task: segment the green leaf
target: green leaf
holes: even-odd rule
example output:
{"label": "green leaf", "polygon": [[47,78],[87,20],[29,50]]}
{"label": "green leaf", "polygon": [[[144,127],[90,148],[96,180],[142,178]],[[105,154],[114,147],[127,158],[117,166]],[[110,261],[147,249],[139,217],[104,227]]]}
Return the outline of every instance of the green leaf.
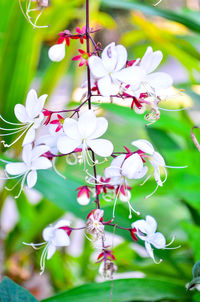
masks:
{"label": "green leaf", "polygon": [[156,8],[152,6],[143,4],[139,2],[135,1],[131,1],[111,0],[101,0],[102,7],[104,8],[108,7],[114,9],[112,8],[127,10],[137,10],[151,16],[159,16],[180,23],[184,25],[190,29],[196,32],[200,32],[200,24],[193,18],[188,15],[189,16],[187,16],[180,12],[178,13],[168,10],[164,10],[157,7]]}
{"label": "green leaf", "polygon": [[6,276],[0,284],[0,301],[3,302],[12,302],[10,301],[17,302],[37,302],[37,301],[25,288],[21,287],[17,284],[7,277]]}
{"label": "green leaf", "polygon": [[[117,280],[113,282],[112,302],[139,301],[159,301],[165,299],[171,299],[175,301],[188,301],[189,297],[192,297],[186,291],[184,286],[177,282],[172,283],[168,280],[152,279],[143,278],[145,279],[127,279]],[[112,283],[110,282],[98,283],[93,283],[84,285],[70,290],[62,293],[50,298],[43,300],[43,302],[63,302],[67,301],[74,302],[96,302],[109,301],[111,292]]]}

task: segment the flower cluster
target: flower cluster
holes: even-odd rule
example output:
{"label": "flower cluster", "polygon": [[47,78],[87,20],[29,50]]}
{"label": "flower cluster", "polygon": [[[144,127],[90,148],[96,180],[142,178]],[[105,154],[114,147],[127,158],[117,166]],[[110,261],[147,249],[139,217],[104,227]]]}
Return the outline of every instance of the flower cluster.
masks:
{"label": "flower cluster", "polygon": [[[172,78],[166,73],[155,71],[163,59],[162,51],[155,51],[149,46],[143,57],[139,59],[128,60],[128,53],[124,46],[111,43],[102,50],[99,43],[95,43],[91,35],[95,30],[89,28],[88,19],[87,26],[77,27],[75,35],[68,30],[59,33],[58,43],[49,49],[49,58],[54,62],[58,62],[65,58],[65,46],[70,46],[71,40],[79,40],[81,44],[87,43],[87,50],[78,49],[79,55],[72,58],[73,62],[80,60],[79,66],[85,65],[87,69],[87,82],[83,86],[87,86],[87,93],[82,96],[81,103],[76,108],[51,111],[44,107],[47,95],[38,96],[35,90],[31,89],[27,96],[25,105],[17,104],[14,109],[15,115],[20,123],[12,123],[1,117],[2,121],[8,125],[8,129],[1,127],[1,131],[9,131],[2,136],[20,133],[18,137],[9,145],[2,141],[5,147],[9,147],[23,137],[22,148],[22,162],[6,162],[5,171],[6,179],[20,178],[16,185],[21,181],[20,190],[16,197],[18,197],[23,189],[26,181],[28,188],[33,188],[37,181],[37,170],[53,168],[58,172],[55,166],[56,157],[73,157],[75,163],[83,166],[86,182],[77,188],[77,200],[80,205],[86,206],[93,202],[97,207],[89,212],[84,226],[80,228],[72,228],[69,221],[62,220],[44,229],[43,234],[44,242],[37,244],[28,244],[35,248],[45,245],[41,258],[41,269],[43,273],[45,266],[45,259],[50,259],[58,247],[65,247],[70,245],[70,232],[85,229],[92,241],[101,241],[101,249],[96,262],[101,263],[100,270],[104,276],[111,277],[117,268],[114,263],[116,259],[110,246],[105,246],[105,227],[113,227],[128,231],[134,241],[139,239],[144,240],[146,251],[156,264],[152,246],[158,249],[163,249],[167,247],[164,235],[156,231],[157,225],[156,220],[152,217],[147,215],[145,220],[141,219],[133,222],[129,228],[120,226],[114,222],[117,199],[128,204],[129,212],[129,218],[132,219],[132,211],[139,215],[138,211],[134,210],[131,204],[131,187],[135,181],[144,183],[153,175],[157,187],[146,197],[150,197],[158,188],[163,186],[167,178],[167,166],[161,154],[156,151],[151,143],[145,139],[138,139],[131,142],[133,150],[125,146],[121,152],[115,152],[111,141],[102,137],[108,129],[108,122],[105,117],[99,116],[97,107],[93,107],[92,98],[96,96],[104,98],[118,98],[131,100],[131,108],[138,112],[144,111],[148,108],[151,112],[146,115],[146,119],[152,122],[156,121],[160,116],[159,107],[160,98],[159,89],[167,89],[173,84]],[[113,215],[109,221],[103,221],[104,211],[101,207],[102,198],[107,201],[113,201]],[[111,160],[101,176],[97,174],[97,164],[109,161],[108,156]],[[44,126],[47,134],[41,136],[38,130]],[[90,42],[92,42],[94,49],[90,51]],[[92,169],[94,173],[88,171]]]}

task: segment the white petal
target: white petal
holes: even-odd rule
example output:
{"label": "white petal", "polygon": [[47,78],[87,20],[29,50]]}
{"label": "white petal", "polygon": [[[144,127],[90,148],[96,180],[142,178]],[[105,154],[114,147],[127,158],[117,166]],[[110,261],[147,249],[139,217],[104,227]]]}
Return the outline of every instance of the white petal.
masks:
{"label": "white petal", "polygon": [[117,64],[115,68],[115,71],[121,70],[125,65],[127,60],[127,56],[128,56],[126,48],[122,45],[118,45],[116,46],[117,56]]}
{"label": "white petal", "polygon": [[143,219],[139,220],[138,220],[133,223],[132,222],[132,226],[131,224],[132,228],[136,228],[137,232],[137,236],[142,240],[146,240],[147,238],[146,234],[147,236],[149,232],[149,230],[148,225],[146,221]]}
{"label": "white petal", "polygon": [[37,170],[44,169],[48,169],[52,167],[52,162],[48,159],[44,157],[40,157],[32,161],[32,169]]}
{"label": "white petal", "polygon": [[106,46],[107,47],[103,50],[102,55],[102,59],[104,67],[107,71],[107,72],[111,72],[114,71],[117,64],[117,52],[116,47],[114,42],[113,42]]}
{"label": "white petal", "polygon": [[54,232],[53,243],[54,241],[55,246],[68,246],[70,244],[70,240],[69,237],[65,231],[61,229],[56,229]]}
{"label": "white petal", "polygon": [[74,149],[78,148],[81,145],[82,141],[80,140],[74,140],[66,136],[63,136],[58,139],[57,145],[59,152],[63,153],[61,154],[66,154],[71,152],[75,150]]}
{"label": "white petal", "polygon": [[166,74],[168,73],[160,72],[156,72],[151,74],[150,74],[145,77],[145,82],[147,82],[151,87],[156,88],[166,89],[172,86],[173,82],[173,80],[170,75]]}
{"label": "white petal", "polygon": [[30,188],[34,187],[37,181],[37,172],[34,170],[33,170],[29,172],[27,176],[27,184],[29,188]]}
{"label": "white petal", "polygon": [[151,162],[153,166],[160,166],[164,167],[165,165],[165,161],[161,154],[157,152],[154,152],[152,159],[149,161]]}
{"label": "white petal", "polygon": [[51,61],[56,62],[58,62],[64,59],[65,55],[65,41],[64,43],[58,44],[55,45],[50,48],[48,52],[48,55]]}
{"label": "white petal", "polygon": [[128,202],[131,198],[131,192],[129,190],[125,190],[125,195],[120,192],[119,196],[119,200],[123,202]]}
{"label": "white petal", "polygon": [[23,161],[28,165],[30,165],[32,157],[32,144],[28,144],[23,147],[22,156]]}
{"label": "white petal", "polygon": [[54,226],[54,228],[57,228],[55,229],[66,226],[70,226],[70,221],[63,219],[59,220]]}
{"label": "white petal", "polygon": [[38,100],[38,110],[40,105],[40,110],[41,112],[43,108],[46,100],[48,96],[47,94],[43,94],[45,95],[41,95]]}
{"label": "white petal", "polygon": [[35,138],[35,130],[33,126],[31,128],[30,127],[28,131],[27,131],[22,144],[24,146],[27,144],[29,144],[33,142]]}
{"label": "white petal", "polygon": [[66,118],[64,121],[63,128],[66,135],[71,138],[76,140],[77,139],[81,139],[81,138],[78,126],[78,122],[75,120],[71,118]]}
{"label": "white petal", "polygon": [[151,247],[150,243],[146,242],[145,243],[145,247],[148,254],[154,261],[155,262],[156,262],[154,256],[153,249]]}
{"label": "white petal", "polygon": [[30,120],[27,114],[24,106],[20,104],[16,104],[14,108],[15,115],[20,122],[25,123],[29,122]]}
{"label": "white petal", "polygon": [[133,179],[138,179],[143,178],[146,174],[148,170],[148,168],[149,167],[145,166],[140,170],[136,171],[132,178]]}
{"label": "white petal", "polygon": [[166,245],[166,240],[163,234],[159,232],[155,233],[151,238],[150,243],[156,247],[158,249],[164,249]]}
{"label": "white petal", "polygon": [[90,197],[89,199],[86,193],[85,193],[83,194],[79,197],[78,196],[77,200],[80,205],[85,205],[89,204],[90,200]]}
{"label": "white petal", "polygon": [[34,114],[37,115],[37,116],[38,117],[34,118],[34,122],[33,126],[36,130],[37,129],[41,126],[41,124],[44,118],[44,116],[42,112],[40,112],[38,116],[38,114]]}
{"label": "white petal", "polygon": [[107,74],[107,71],[106,71],[102,61],[102,59],[97,56],[91,56],[90,58],[89,56],[88,63],[92,76],[97,80],[103,77]]}
{"label": "white petal", "polygon": [[96,118],[96,129],[94,131],[88,138],[91,139],[97,138],[103,135],[106,131],[108,127],[108,121],[103,117],[100,117]]}
{"label": "white petal", "polygon": [[104,157],[110,156],[112,153],[114,148],[112,143],[110,141],[103,139],[94,139],[92,140],[87,140],[87,145],[98,155]]}
{"label": "white petal", "polygon": [[124,162],[122,166],[122,175],[126,176],[127,178],[132,179],[134,178],[135,173],[140,172],[143,168],[143,162],[140,156],[136,153],[127,158]]}
{"label": "white petal", "polygon": [[49,146],[45,145],[38,145],[40,146],[36,146],[32,151],[32,160],[35,160],[36,159],[48,151],[49,151]]}
{"label": "white petal", "polygon": [[111,161],[111,166],[105,169],[104,174],[106,178],[110,178],[117,177],[117,181],[119,176],[121,180],[121,167],[124,160],[126,156],[126,155],[121,154],[123,155],[120,155],[114,158],[112,162]]}
{"label": "white petal", "polygon": [[132,144],[132,145],[136,147],[140,150],[148,154],[152,155],[154,152],[154,148],[152,144],[148,141],[143,139],[138,139],[140,140],[136,140],[130,143]]}
{"label": "white petal", "polygon": [[82,137],[86,139],[88,137],[93,133],[96,128],[96,121],[97,119],[95,114],[93,110],[87,110],[80,114],[80,116],[78,122],[78,126],[79,132]]}
{"label": "white petal", "polygon": [[153,52],[153,51],[151,47],[148,47],[141,61],[140,66],[141,66],[145,69],[147,73],[150,73],[156,69],[159,65],[163,58],[163,55],[161,51],[159,51]]}
{"label": "white petal", "polygon": [[46,227],[43,231],[42,235],[45,241],[47,241],[47,242],[51,240],[53,236],[54,232],[54,227]]}
{"label": "white petal", "polygon": [[131,85],[132,89],[136,90],[137,88],[138,90],[139,86],[141,83],[145,78],[146,73],[145,73],[144,69],[138,66],[131,66],[133,67],[128,67],[123,69],[120,71],[112,73],[112,78],[117,80],[121,83],[127,84]]}
{"label": "white petal", "polygon": [[54,244],[50,244],[48,247],[47,252],[47,260],[48,260],[53,256],[56,251],[56,248]]}
{"label": "white petal", "polygon": [[8,174],[13,175],[17,175],[24,174],[27,170],[27,165],[24,163],[20,162],[18,163],[10,163],[6,164],[5,169]]}
{"label": "white petal", "polygon": [[102,96],[109,96],[113,94],[112,84],[111,79],[109,75],[106,76],[97,81],[97,85],[100,93]]}
{"label": "white petal", "polygon": [[33,89],[32,89],[28,92],[26,100],[26,111],[30,119],[33,120],[38,114],[39,116],[39,114],[41,110],[38,113],[37,109],[38,99],[36,91]]}
{"label": "white petal", "polygon": [[148,225],[148,229],[150,233],[155,233],[155,232],[157,228],[157,223],[156,221],[152,216],[148,215],[146,217],[146,221]]}

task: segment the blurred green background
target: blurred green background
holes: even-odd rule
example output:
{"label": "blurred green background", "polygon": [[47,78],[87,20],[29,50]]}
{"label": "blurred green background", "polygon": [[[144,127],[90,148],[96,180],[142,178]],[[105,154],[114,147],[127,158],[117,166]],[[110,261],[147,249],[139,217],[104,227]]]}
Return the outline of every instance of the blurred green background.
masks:
{"label": "blurred green background", "polygon": [[[147,128],[143,115],[138,115],[128,107],[111,104],[101,104],[102,112],[109,120],[109,129],[106,135],[114,144],[116,151],[121,151],[122,145],[130,146],[130,142],[135,139],[144,138],[150,139],[156,148],[164,157],[168,165],[177,166],[189,166],[185,169],[168,169],[168,180],[150,199],[143,199],[155,188],[155,180],[150,180],[142,187],[133,182],[132,204],[144,216],[149,214],[157,218],[159,229],[170,242],[172,235],[176,236],[174,246],[182,245],[180,249],[156,251],[156,256],[164,260],[160,265],[154,264],[151,259],[145,257],[142,242],[134,245],[129,234],[117,231],[113,249],[117,259],[118,277],[122,280],[114,282],[113,301],[200,301],[198,292],[186,292],[185,286],[192,278],[192,267],[200,258],[200,156],[190,137],[191,128],[199,123],[200,111],[200,4],[198,0],[176,1],[164,0],[155,8],[155,1],[96,0],[91,2],[91,26],[103,29],[94,36],[96,41],[101,41],[103,46],[112,41],[123,44],[128,50],[130,59],[142,57],[148,45],[163,52],[164,58],[161,68],[173,76],[176,90],[174,94],[163,106],[170,108],[190,107],[187,111],[169,112],[162,111],[160,120]],[[46,263],[46,271],[43,276],[39,276],[39,262],[41,253],[23,245],[22,242],[42,242],[41,234],[44,227],[66,214],[71,218],[73,226],[83,224],[88,212],[93,208],[93,203],[83,208],[77,204],[75,188],[84,183],[84,174],[79,166],[70,166],[65,164],[65,159],[61,159],[56,163],[59,170],[66,175],[67,181],[60,177],[52,171],[41,171],[35,191],[25,190],[17,201],[13,199],[17,191],[9,192],[2,188],[0,195],[1,226],[0,243],[0,276],[6,275],[16,282],[29,290],[39,300],[60,292],[67,291],[62,295],[46,301],[95,301],[103,301],[110,296],[110,283],[96,285],[92,283],[76,289],[79,285],[98,281],[98,267],[92,245],[83,234],[72,236],[72,245],[66,253],[62,250],[57,252],[51,260]],[[77,63],[70,61],[80,47],[78,41],[72,41],[71,47],[67,48],[65,59],[59,63],[50,62],[47,55],[49,47],[57,42],[57,34],[65,29],[75,30],[76,26],[83,26],[85,21],[85,0],[51,0],[51,5],[43,13],[37,24],[49,25],[49,28],[34,30],[21,13],[18,1],[8,0],[0,0],[0,114],[10,121],[15,121],[13,109],[16,103],[24,103],[26,95],[31,86],[36,88],[39,95],[46,93],[49,95],[47,107],[56,109],[66,105],[71,106],[76,100],[76,88],[80,86],[85,76],[85,67],[79,69]],[[132,221],[128,220],[128,209],[126,204],[118,202],[116,220],[121,225],[128,227]],[[1,158],[19,158],[21,151],[20,141],[10,150],[1,149]],[[112,204],[102,201],[106,216],[109,220],[112,214]],[[128,277],[127,272],[129,276],[144,277],[144,279],[123,280]],[[99,173],[103,171],[104,166],[97,167]],[[23,0],[21,6],[26,7]],[[9,186],[15,184],[9,181]]]}

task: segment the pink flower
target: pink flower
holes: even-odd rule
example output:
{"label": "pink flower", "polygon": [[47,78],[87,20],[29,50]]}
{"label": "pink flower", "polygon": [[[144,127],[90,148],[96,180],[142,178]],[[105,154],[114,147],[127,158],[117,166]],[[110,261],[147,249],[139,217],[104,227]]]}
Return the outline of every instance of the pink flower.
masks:
{"label": "pink flower", "polygon": [[86,26],[83,26],[82,29],[80,27],[76,27],[76,32],[81,36],[79,38],[82,45],[84,43],[84,39],[86,39]]}
{"label": "pink flower", "polygon": [[62,129],[64,121],[64,119],[61,115],[57,114],[57,117],[58,119],[51,121],[50,124],[57,124],[58,125],[55,131],[56,132],[60,131]]}
{"label": "pink flower", "polygon": [[90,54],[81,49],[78,49],[78,50],[80,54],[81,55],[78,55],[72,58],[73,61],[77,61],[80,60],[79,67],[83,66],[84,64],[88,65],[88,59],[90,55]]}

